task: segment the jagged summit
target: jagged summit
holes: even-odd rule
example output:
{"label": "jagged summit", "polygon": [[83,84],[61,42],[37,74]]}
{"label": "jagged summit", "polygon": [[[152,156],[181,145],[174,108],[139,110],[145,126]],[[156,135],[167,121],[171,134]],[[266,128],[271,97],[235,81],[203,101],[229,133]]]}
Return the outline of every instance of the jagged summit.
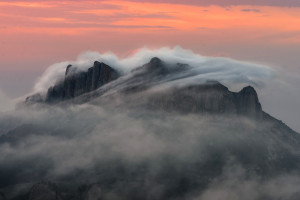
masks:
{"label": "jagged summit", "polygon": [[161,75],[165,75],[169,73],[168,69],[165,63],[160,59],[156,57],[153,57],[150,61],[149,63],[144,64],[144,65],[133,70],[132,73],[139,74],[137,75],[149,76],[153,76],[153,75],[157,76]]}
{"label": "jagged summit", "polygon": [[67,66],[65,74],[65,79],[61,82],[60,82],[49,88],[46,97],[45,102],[52,103],[74,98],[83,94],[93,91],[111,81],[116,79],[120,76],[118,72],[106,64],[101,62],[95,61],[93,66],[89,68],[86,72],[76,72],[76,68],[71,65]]}
{"label": "jagged summit", "polygon": [[153,57],[150,61],[150,63],[156,65],[161,63],[162,62],[161,59],[160,59],[157,57]]}
{"label": "jagged summit", "polygon": [[[86,72],[77,71],[76,67],[69,65],[66,68],[65,77],[63,81],[57,83],[48,89],[47,94],[43,101],[41,95],[36,94],[26,99],[26,103],[38,102],[51,103],[59,103],[68,100],[76,99],[76,103],[82,103],[93,99],[102,95],[108,91],[115,91],[122,96],[123,101],[129,104],[132,102],[126,102],[126,99],[132,99],[138,93],[143,94],[143,98],[139,98],[138,103],[133,104],[136,106],[139,105],[167,111],[177,111],[185,113],[196,113],[235,114],[249,116],[260,119],[263,113],[255,89],[250,86],[245,87],[239,93],[229,91],[227,87],[216,81],[211,80],[204,83],[189,85],[181,87],[172,87],[162,91],[156,92],[152,92],[151,95],[144,92],[150,89],[150,88],[172,80],[172,78],[168,79],[165,77],[172,77],[171,75],[175,73],[180,74],[191,67],[185,64],[178,63],[173,66],[169,66],[160,59],[154,56],[149,62],[138,68],[132,71],[132,76],[120,78],[122,76],[114,68],[102,62],[95,61],[92,67],[88,68]],[[112,95],[110,100],[112,103],[114,98]]]}

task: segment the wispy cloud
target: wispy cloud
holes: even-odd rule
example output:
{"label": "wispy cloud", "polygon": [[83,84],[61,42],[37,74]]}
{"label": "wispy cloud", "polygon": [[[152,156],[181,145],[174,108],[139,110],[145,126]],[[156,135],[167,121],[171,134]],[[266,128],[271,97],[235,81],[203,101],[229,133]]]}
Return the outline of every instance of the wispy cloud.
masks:
{"label": "wispy cloud", "polygon": [[17,1],[1,1],[0,4],[0,6],[7,6],[16,7],[33,8],[51,8],[56,6],[53,3],[41,1],[36,1],[32,2],[28,1],[27,2]]}
{"label": "wispy cloud", "polygon": [[241,11],[246,12],[254,12],[259,13],[262,11],[258,9],[254,9],[244,8],[246,9],[241,9]]}
{"label": "wispy cloud", "polygon": [[217,5],[220,6],[230,6],[249,5],[270,6],[291,7],[299,7],[300,5],[300,1],[296,0],[241,0],[208,0],[184,0],[186,1],[180,0],[171,0],[173,1],[167,0],[145,0],[141,1],[137,0],[132,0],[130,1],[139,2],[143,2],[162,3],[183,4],[185,4],[203,6]]}

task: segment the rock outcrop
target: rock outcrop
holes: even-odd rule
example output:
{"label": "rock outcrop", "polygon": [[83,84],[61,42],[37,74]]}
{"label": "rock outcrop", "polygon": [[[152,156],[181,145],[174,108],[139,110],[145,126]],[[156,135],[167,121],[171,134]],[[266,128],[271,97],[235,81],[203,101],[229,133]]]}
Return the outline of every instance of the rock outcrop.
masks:
{"label": "rock outcrop", "polygon": [[[46,97],[45,101],[49,103],[59,102],[64,100],[71,99],[86,93],[93,91],[106,84],[116,79],[120,76],[118,72],[106,64],[95,61],[93,67],[91,67],[85,72],[79,71],[74,67],[72,65],[68,65],[66,69],[65,75],[65,79],[61,82],[56,83],[54,86],[49,88]],[[29,100],[33,98],[33,96],[28,99]]]}
{"label": "rock outcrop", "polygon": [[261,119],[263,115],[263,112],[257,96],[257,94],[253,87],[249,86],[244,88],[239,92],[232,92],[228,90],[228,88],[218,82],[212,81],[206,82],[208,83],[197,85],[191,85],[183,87],[178,87],[172,88],[167,91],[161,91],[157,92],[153,95],[151,95],[147,101],[147,105],[152,109],[164,110],[168,111],[172,111],[176,110],[182,113],[196,113],[219,114],[234,114],[251,117],[252,118]]}

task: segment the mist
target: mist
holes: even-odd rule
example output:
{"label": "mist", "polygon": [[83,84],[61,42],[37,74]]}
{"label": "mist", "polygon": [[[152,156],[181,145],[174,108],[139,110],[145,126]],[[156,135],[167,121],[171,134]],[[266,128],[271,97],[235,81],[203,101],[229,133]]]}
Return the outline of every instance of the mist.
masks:
{"label": "mist", "polygon": [[[299,191],[294,184],[300,182],[300,176],[295,172],[277,173],[281,170],[281,165],[275,166],[265,166],[263,161],[256,161],[261,153],[265,156],[265,141],[274,154],[270,156],[280,157],[286,151],[294,146],[287,146],[282,149],[278,149],[279,141],[269,139],[269,135],[265,133],[273,124],[264,124],[245,118],[236,118],[228,116],[214,116],[191,114],[183,115],[179,114],[128,108],[114,108],[114,104],[109,103],[98,105],[92,104],[58,106],[36,105],[0,114],[0,125],[2,129],[0,143],[0,190],[6,193],[9,198],[29,190],[32,185],[42,180],[49,180],[65,187],[71,187],[98,182],[104,189],[104,199],[129,199],[146,197],[152,199],[175,199],[179,197],[183,199],[239,199],[247,197],[246,199],[271,199],[296,195]],[[280,185],[277,180],[282,180]]]}

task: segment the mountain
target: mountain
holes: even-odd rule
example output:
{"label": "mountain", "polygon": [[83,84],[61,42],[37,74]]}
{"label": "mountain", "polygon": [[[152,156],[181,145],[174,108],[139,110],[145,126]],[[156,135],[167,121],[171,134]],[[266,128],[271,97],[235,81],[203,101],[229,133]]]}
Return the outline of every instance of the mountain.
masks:
{"label": "mountain", "polygon": [[114,67],[97,61],[85,71],[70,65],[66,66],[65,76],[63,80],[59,80],[43,94],[35,94],[26,98],[25,103],[13,114],[1,117],[0,122],[6,126],[0,137],[0,191],[9,199],[22,200],[55,199],[81,199],[85,200],[112,199],[199,199],[203,200],[220,199],[280,199],[297,200],[300,193],[300,135],[278,120],[264,112],[255,89],[251,86],[245,87],[238,92],[232,92],[224,85],[214,80],[205,80],[189,81],[194,76],[193,67],[182,63],[168,64],[156,57],[145,64],[136,68],[129,73],[122,73]]}
{"label": "mountain", "polygon": [[[26,98],[26,103],[30,104],[32,102],[58,103],[72,99],[73,102],[81,103],[92,100],[96,96],[100,96],[111,91],[116,90],[128,97],[135,93],[141,93],[156,85],[160,85],[164,82],[169,82],[175,79],[179,79],[181,74],[188,70],[189,66],[184,64],[179,63],[174,66],[168,68],[159,58],[152,58],[150,62],[132,71],[132,73],[129,77],[125,77],[105,87],[101,87],[121,77],[119,73],[111,67],[103,63],[95,61],[93,67],[89,68],[87,72],[77,71],[77,69],[71,65],[67,66],[64,80],[49,88],[44,101],[39,93]],[[214,113],[223,114],[234,113],[239,115],[243,115],[259,119],[263,118],[263,113],[255,90],[252,86],[247,86],[237,93],[229,91],[228,88],[214,80],[194,85],[188,85],[183,87],[173,88],[160,92],[154,94],[146,97],[144,104],[159,110],[176,110],[185,113]]]}

